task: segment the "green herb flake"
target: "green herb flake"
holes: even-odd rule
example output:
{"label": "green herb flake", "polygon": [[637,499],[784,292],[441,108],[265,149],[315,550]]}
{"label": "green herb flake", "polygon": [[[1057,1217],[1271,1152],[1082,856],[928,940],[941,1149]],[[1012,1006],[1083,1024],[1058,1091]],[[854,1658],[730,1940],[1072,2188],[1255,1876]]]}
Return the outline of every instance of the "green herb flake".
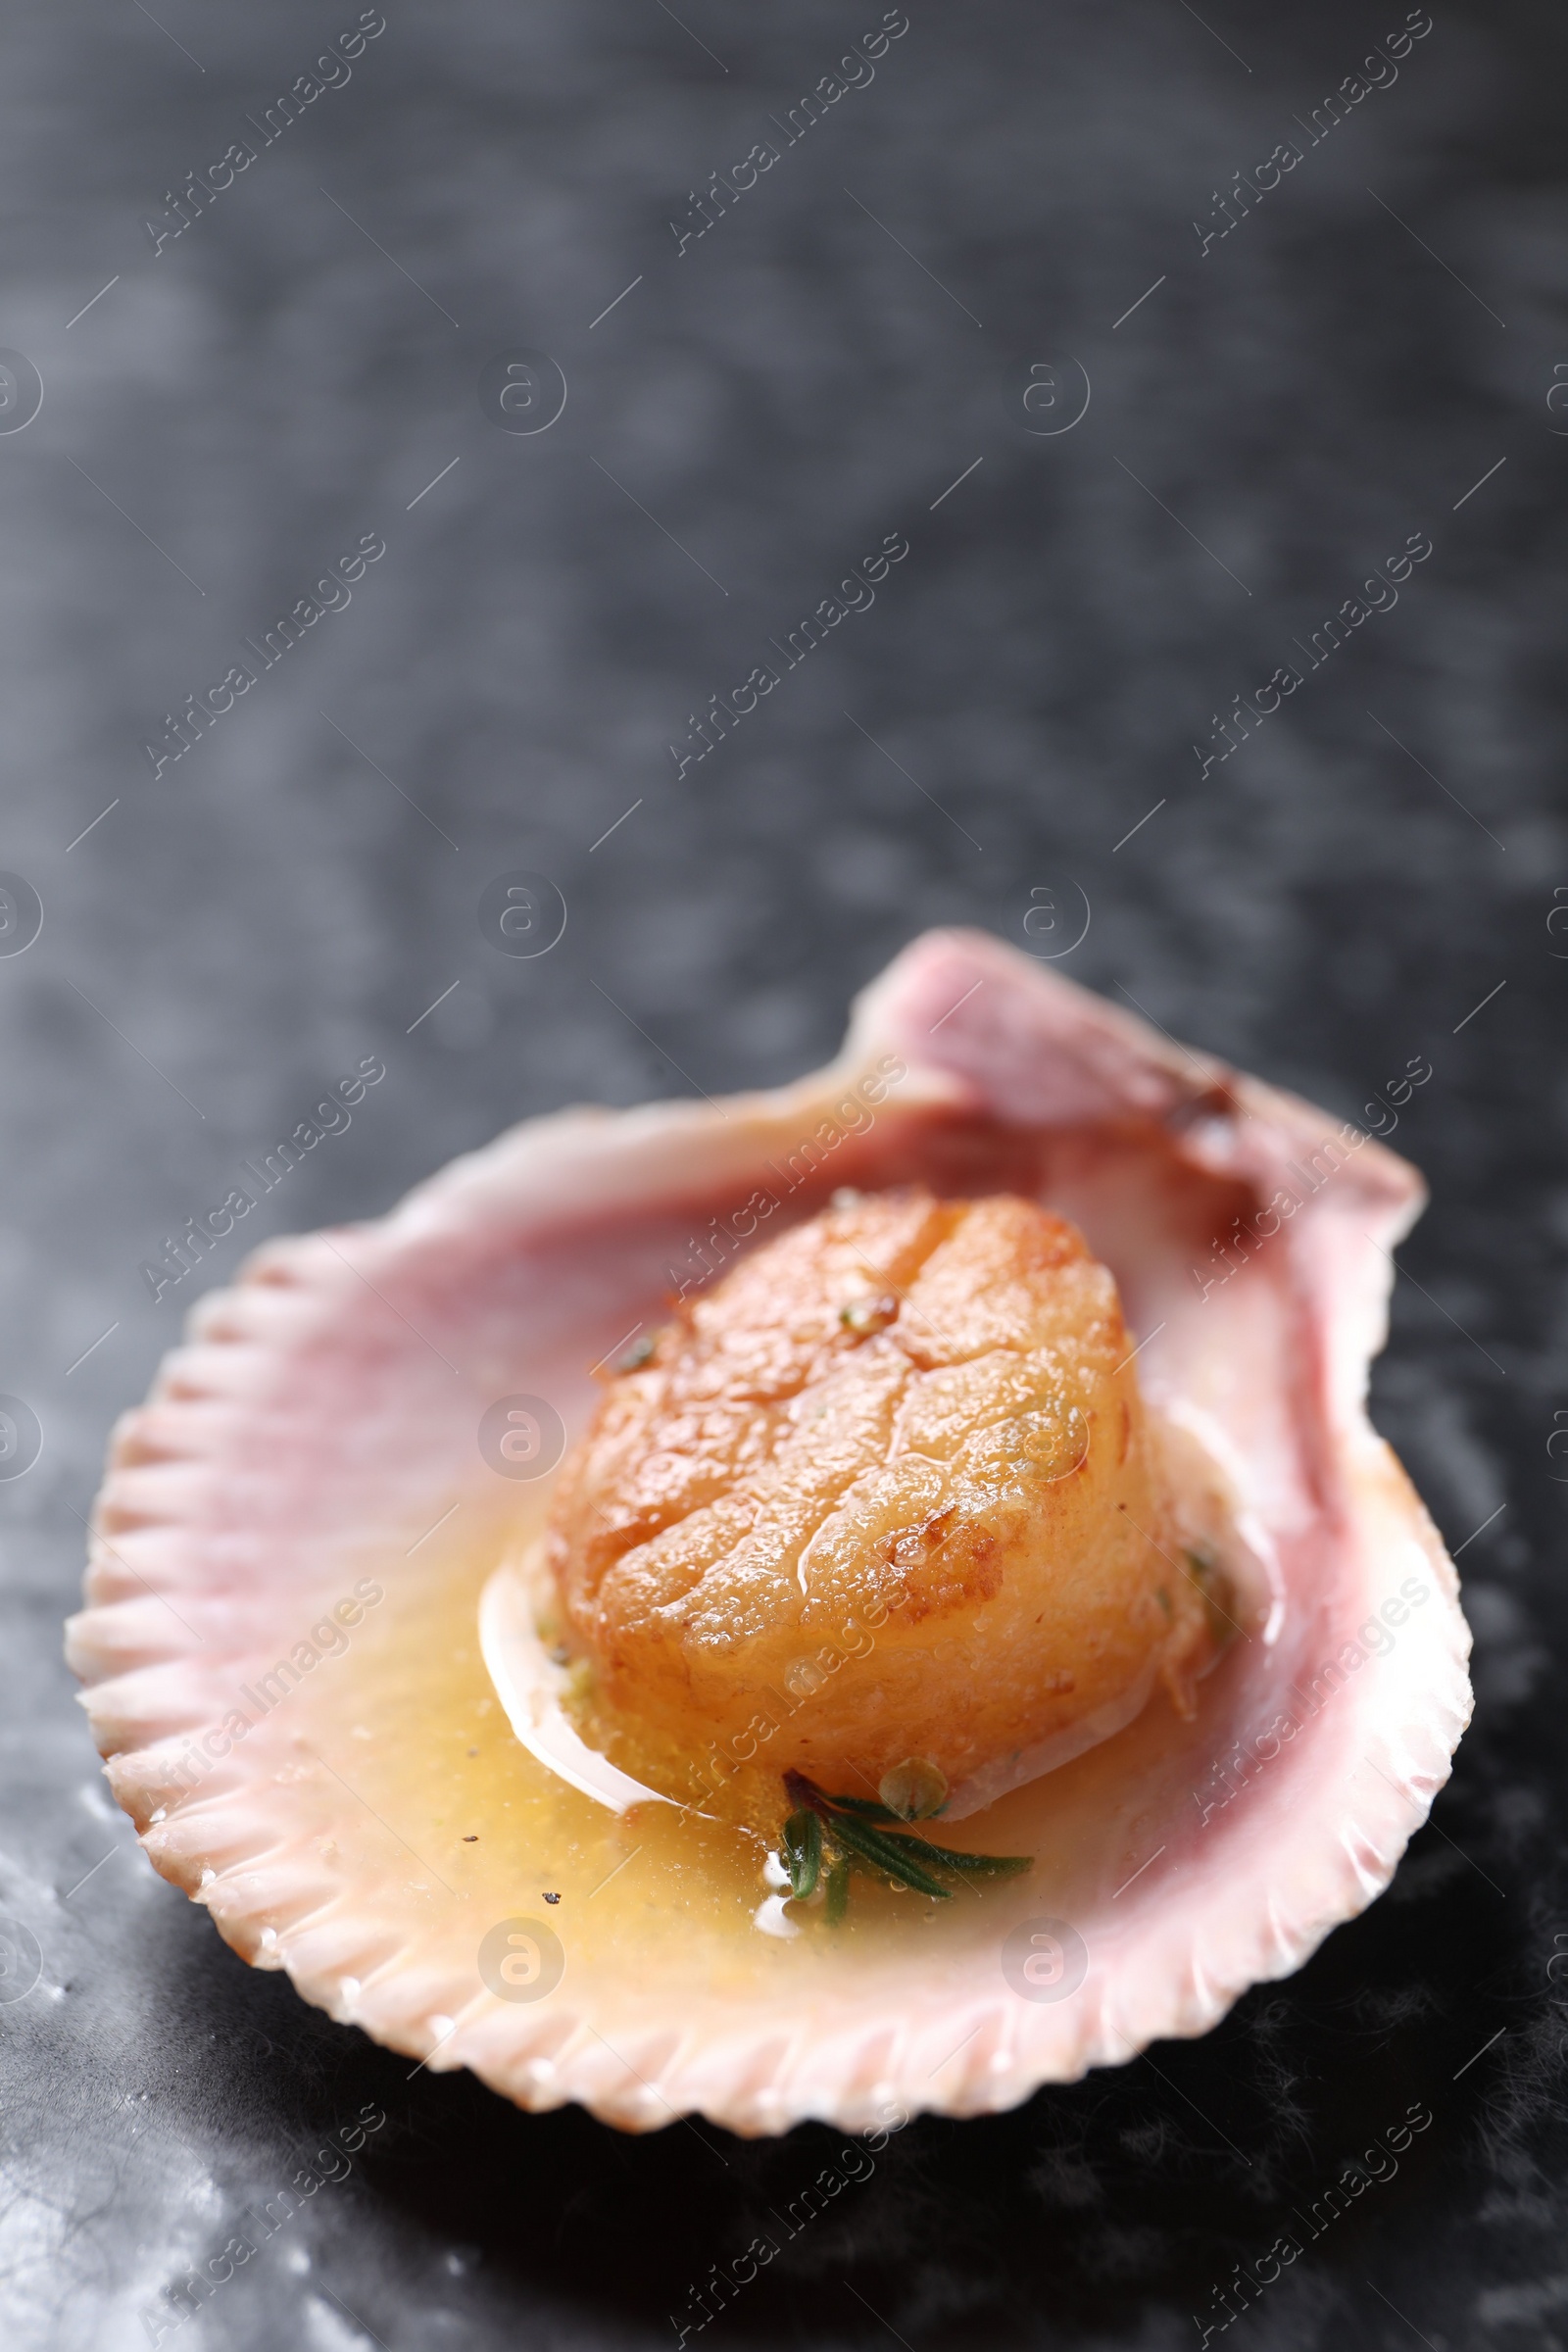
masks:
{"label": "green herb flake", "polygon": [[829,1801],[837,1809],[883,1824],[897,1824],[900,1818],[880,1801],[850,1796],[836,1796]]}
{"label": "green herb flake", "polygon": [[879,1797],[895,1818],[906,1822],[931,1818],[942,1810],[948,1799],[950,1786],[940,1768],[926,1758],[911,1758],[886,1772],[879,1785]]}
{"label": "green herb flake", "polygon": [[784,1824],[781,1841],[781,1859],[790,1876],[792,1896],[800,1901],[808,1898],[816,1888],[821,1865],[822,1847],[822,1823],[815,1813],[803,1809],[792,1814]]}
{"label": "green herb flake", "polygon": [[867,1336],[884,1330],[896,1319],[899,1311],[899,1300],[893,1296],[858,1298],[839,1309],[839,1319],[842,1326],[857,1336]]}
{"label": "green herb flake", "polygon": [[1193,1578],[1203,1598],[1208,1632],[1216,1649],[1224,1650],[1242,1629],[1235,1618],[1238,1601],[1233,1582],[1207,1545],[1185,1550]]}

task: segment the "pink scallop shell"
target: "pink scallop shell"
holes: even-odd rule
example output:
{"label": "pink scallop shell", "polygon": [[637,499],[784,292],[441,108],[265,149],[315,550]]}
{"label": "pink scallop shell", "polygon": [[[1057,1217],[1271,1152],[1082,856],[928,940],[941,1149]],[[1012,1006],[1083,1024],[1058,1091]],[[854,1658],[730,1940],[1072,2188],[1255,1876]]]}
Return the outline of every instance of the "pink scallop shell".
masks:
{"label": "pink scallop shell", "polygon": [[[778,1092],[532,1120],[441,1171],[379,1222],[269,1244],[196,1309],[145,1403],[118,1425],[97,1508],[85,1599],[68,1642],[111,1783],[157,1869],[208,1905],[227,1940],[251,1962],[285,1967],[306,1998],[437,2067],[465,2065],[525,2107],[573,2101],[629,2130],[698,2111],[742,2133],[777,2132],[808,2116],[861,2130],[898,2111],[988,2112],[1168,2037],[1203,2034],[1250,1984],[1287,1975],[1384,1887],[1446,1777],[1471,1706],[1456,1575],[1417,1495],[1363,1411],[1368,1362],[1384,1341],[1393,1250],[1423,1204],[1416,1172],[1324,1113],[1187,1049],[983,934],[935,932],[916,940],[859,999],[842,1055],[825,1070]],[[1038,1924],[1043,1898],[1025,1880],[985,1895],[971,1940],[906,1937],[876,1963],[824,1971],[779,1995],[697,1998],[678,1983],[589,1980],[529,2007],[484,1992],[473,1956],[488,1918],[435,1889],[270,1715],[182,1797],[171,1766],[369,1561],[401,1558],[454,1502],[495,1519],[500,1486],[477,1453],[475,1423],[496,1396],[524,1390],[553,1397],[572,1429],[593,1400],[587,1370],[640,1315],[654,1319],[692,1240],[765,1187],[789,1216],[810,1212],[833,1187],[915,1178],[946,1190],[1029,1189],[1076,1219],[1117,1276],[1151,1403],[1200,1432],[1285,1604],[1210,1680],[1195,1734],[1161,1706],[1061,1774],[1060,1877],[1088,1971],[1067,1994],[1023,1992],[1001,1944]],[[1212,1236],[1274,1201],[1277,1230],[1215,1253]],[[851,1087],[890,1057],[905,1068],[870,1114]]]}

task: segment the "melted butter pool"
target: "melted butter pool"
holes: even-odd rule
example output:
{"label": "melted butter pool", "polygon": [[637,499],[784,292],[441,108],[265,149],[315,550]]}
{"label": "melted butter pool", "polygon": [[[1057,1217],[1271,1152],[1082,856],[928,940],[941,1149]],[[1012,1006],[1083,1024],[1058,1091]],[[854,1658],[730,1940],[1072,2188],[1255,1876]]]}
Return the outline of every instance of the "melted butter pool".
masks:
{"label": "melted butter pool", "polygon": [[[539,1531],[548,1497],[537,1496],[525,1512],[432,1539],[416,1559],[374,1566],[388,1596],[357,1632],[349,1652],[298,1693],[293,1739],[318,1761],[333,1821],[329,1842],[358,1907],[370,1895],[389,1936],[468,1978],[480,1999],[479,1945],[497,1922],[542,1920],[560,1937],[572,2003],[602,1990],[620,2017],[693,2016],[696,2001],[749,2006],[880,1971],[943,1971],[987,1945],[997,1949],[1016,1921],[1035,1915],[1084,1919],[1171,1834],[1170,1822],[1213,1754],[1215,1731],[1179,1723],[1161,1699],[1102,1747],[937,1835],[947,1843],[1038,1857],[1028,1876],[966,1887],[940,1905],[858,1873],[844,1923],[829,1929],[818,1906],[785,1903],[770,1876],[762,1838],[662,1802],[637,1803],[619,1815],[559,1779],[519,1743],[483,1662],[478,1630],[479,1595],[501,1559]],[[1201,1716],[1209,1716],[1229,1665],[1211,1679]]]}

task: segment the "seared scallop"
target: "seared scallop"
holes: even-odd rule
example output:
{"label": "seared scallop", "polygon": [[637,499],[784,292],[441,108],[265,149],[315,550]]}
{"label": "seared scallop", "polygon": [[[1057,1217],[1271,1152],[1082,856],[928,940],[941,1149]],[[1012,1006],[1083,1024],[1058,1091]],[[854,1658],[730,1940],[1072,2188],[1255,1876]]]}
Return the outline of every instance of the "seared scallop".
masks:
{"label": "seared scallop", "polygon": [[1114,1280],[1069,1222],[1015,1195],[950,1201],[907,1188],[845,1198],[760,1249],[663,1330],[646,1362],[620,1371],[561,1476],[547,1541],[578,1721],[590,1742],[653,1787],[766,1823],[787,1771],[869,1798],[899,1762],[924,1758],[960,1797],[976,1779],[993,1791],[1045,1746],[1121,1729],[1159,1681],[1189,1714],[1194,1673],[1212,1656],[1205,1601],[1169,1523]]}

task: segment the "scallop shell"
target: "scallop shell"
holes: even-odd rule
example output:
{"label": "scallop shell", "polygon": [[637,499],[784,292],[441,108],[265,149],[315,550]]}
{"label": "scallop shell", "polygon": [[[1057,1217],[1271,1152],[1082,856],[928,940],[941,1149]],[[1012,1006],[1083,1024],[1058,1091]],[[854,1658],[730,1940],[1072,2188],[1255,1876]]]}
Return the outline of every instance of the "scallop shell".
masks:
{"label": "scallop shell", "polygon": [[[1287,1975],[1383,1888],[1445,1778],[1471,1706],[1456,1576],[1425,1510],[1363,1411],[1368,1362],[1384,1340],[1393,1248],[1423,1204],[1419,1176],[1373,1139],[1165,1037],[983,934],[932,933],[914,942],[860,998],[840,1058],[793,1087],[712,1102],[572,1111],[521,1125],[424,1183],[384,1220],[270,1244],[196,1309],[148,1398],[117,1427],[70,1651],[113,1787],[157,1869],[203,1904],[247,1961],[285,1969],[306,1998],[436,2068],[464,2065],[526,2108],[575,2101],[627,2130],[697,2112],[748,2135],[816,2117],[854,2131],[920,2110],[976,2114],[1214,2024],[1248,1985]],[[512,1740],[479,1659],[477,1594],[542,1489],[497,1475],[475,1433],[496,1403],[526,1393],[579,1428],[594,1396],[590,1369],[728,1250],[759,1194],[777,1200],[776,1223],[816,1209],[832,1189],[922,1179],[940,1192],[1027,1191],[1074,1219],[1118,1279],[1144,1384],[1198,1517],[1218,1511],[1257,1585],[1247,1632],[1207,1683],[1193,1727],[1156,1702],[1118,1735],[995,1808],[980,1841],[995,1851],[1023,1819],[1049,1824],[1035,1872],[863,1943],[736,1934],[706,1943],[691,1881],[548,1913],[564,1971],[541,1998],[499,1997],[479,1959],[485,1936],[539,1902],[550,1860],[506,1824],[514,1799],[559,1829],[593,1800],[564,1788],[541,1815],[540,1765]],[[757,1923],[788,1931],[776,1892]]]}

